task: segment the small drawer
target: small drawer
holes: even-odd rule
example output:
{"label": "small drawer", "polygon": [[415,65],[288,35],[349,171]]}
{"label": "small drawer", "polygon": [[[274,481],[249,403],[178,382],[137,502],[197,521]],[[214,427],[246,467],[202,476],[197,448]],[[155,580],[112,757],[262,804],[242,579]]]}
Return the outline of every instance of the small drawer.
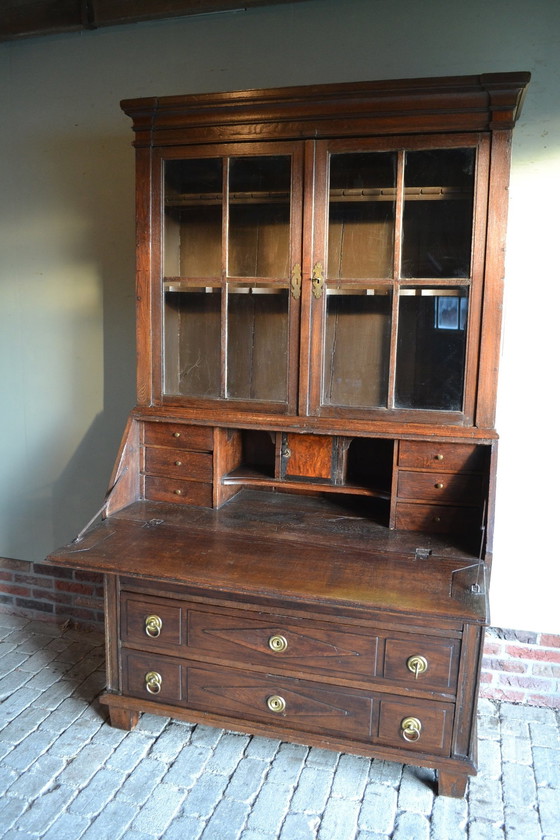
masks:
{"label": "small drawer", "polygon": [[380,705],[378,729],[378,741],[389,746],[414,751],[446,755],[450,753],[454,708],[453,704],[430,701],[391,699],[381,699]]}
{"label": "small drawer", "polygon": [[144,443],[148,446],[168,446],[181,449],[200,451],[213,451],[213,427],[193,426],[176,423],[165,423],[145,422],[144,427]]}
{"label": "small drawer", "polygon": [[230,717],[267,722],[272,725],[307,731],[350,736],[363,741],[371,738],[374,698],[365,692],[339,688],[305,681],[226,668],[189,664],[187,678],[188,691],[187,702],[189,707]]}
{"label": "small drawer", "polygon": [[181,664],[160,656],[155,655],[134,653],[126,650],[123,653],[123,692],[132,696],[163,703],[180,703],[183,699],[183,676]]}
{"label": "small drawer", "polygon": [[149,474],[184,479],[212,482],[212,467],[213,457],[211,453],[201,452],[194,452],[180,449],[161,447],[145,447],[145,472]]}
{"label": "small drawer", "polygon": [[436,640],[426,637],[416,636],[409,639],[387,639],[385,647],[385,655],[383,675],[387,679],[408,684],[412,688],[437,690],[455,694],[458,668],[460,642],[456,639]]}
{"label": "small drawer", "polygon": [[423,531],[431,533],[450,534],[467,534],[472,533],[481,526],[481,512],[479,508],[407,503],[399,502],[396,506],[396,514],[395,525],[396,529],[404,530]]}
{"label": "small drawer", "polygon": [[399,446],[399,466],[427,470],[432,469],[438,471],[456,471],[477,472],[486,470],[489,450],[487,446],[468,444],[441,443],[430,441],[413,441],[401,440]]}
{"label": "small drawer", "polygon": [[306,622],[302,625],[289,622],[277,615],[263,620],[243,614],[222,614],[189,609],[187,635],[189,648],[230,661],[237,661],[241,664],[263,665],[273,668],[300,670],[322,674],[337,674],[350,679],[371,679],[376,673],[378,638],[371,634],[359,634],[331,628],[325,629]]}
{"label": "small drawer", "polygon": [[152,501],[158,501],[172,503],[185,504],[208,507],[212,507],[212,484],[193,481],[184,481],[163,477],[145,476],[145,498]]}
{"label": "small drawer", "polygon": [[479,504],[482,494],[482,476],[473,474],[430,472],[411,472],[399,469],[397,489],[397,495],[401,498],[432,501],[459,502],[463,504]]}
{"label": "small drawer", "polygon": [[182,620],[182,610],[180,605],[171,604],[159,599],[153,599],[141,600],[132,596],[124,595],[121,601],[121,633],[124,644],[141,645],[145,650],[181,646],[183,641]]}

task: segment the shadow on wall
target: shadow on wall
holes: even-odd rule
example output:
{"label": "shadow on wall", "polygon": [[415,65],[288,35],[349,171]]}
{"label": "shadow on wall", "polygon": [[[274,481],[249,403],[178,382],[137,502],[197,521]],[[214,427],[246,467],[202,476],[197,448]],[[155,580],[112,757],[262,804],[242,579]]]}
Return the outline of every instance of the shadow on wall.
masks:
{"label": "shadow on wall", "polygon": [[101,506],[128,412],[134,404],[135,368],[134,157],[128,125],[123,126],[123,134],[91,137],[85,128],[68,126],[68,136],[53,136],[53,128],[46,125],[43,136],[29,136],[16,157],[9,222],[13,233],[5,279],[17,287],[11,330],[12,348],[18,369],[10,375],[14,379],[12,420],[5,420],[10,442],[3,460],[5,481],[0,555],[36,561],[75,536]]}

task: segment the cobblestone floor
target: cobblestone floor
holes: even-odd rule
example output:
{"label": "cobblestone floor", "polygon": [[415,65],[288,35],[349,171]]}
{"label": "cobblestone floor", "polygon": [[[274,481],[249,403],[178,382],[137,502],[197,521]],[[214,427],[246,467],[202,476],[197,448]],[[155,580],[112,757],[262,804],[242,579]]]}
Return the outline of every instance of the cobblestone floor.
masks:
{"label": "cobblestone floor", "polygon": [[6,840],[41,838],[45,840],[264,840],[512,840],[560,840],[560,722],[557,713],[547,709],[481,701],[479,712],[479,775],[470,781],[465,800],[433,796],[434,771],[278,742],[144,714],[137,729],[128,733],[109,727],[95,701],[104,684],[102,639],[99,634],[80,632],[0,613],[0,836]]}

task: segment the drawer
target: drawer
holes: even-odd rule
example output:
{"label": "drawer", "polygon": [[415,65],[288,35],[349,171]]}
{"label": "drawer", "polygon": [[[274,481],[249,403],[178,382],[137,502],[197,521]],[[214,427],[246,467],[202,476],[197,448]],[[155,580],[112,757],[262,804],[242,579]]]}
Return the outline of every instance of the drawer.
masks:
{"label": "drawer", "polygon": [[487,467],[489,448],[481,445],[468,444],[441,443],[429,441],[411,441],[401,440],[399,446],[399,466],[426,470],[433,469],[437,471],[485,471]]}
{"label": "drawer", "polygon": [[370,679],[376,675],[378,640],[375,635],[359,634],[340,629],[318,627],[307,621],[300,625],[277,616],[261,619],[242,613],[236,615],[199,611],[189,608],[187,634],[189,648],[194,650],[230,661],[295,670],[302,670],[322,674],[337,674],[350,679]]}
{"label": "drawer", "polygon": [[123,659],[123,690],[125,694],[163,703],[181,704],[184,700],[184,680],[183,667],[181,663],[162,656],[130,652],[125,650],[122,655]]}
{"label": "drawer", "polygon": [[213,451],[213,427],[192,426],[176,423],[155,423],[145,422],[144,427],[144,443],[148,446],[168,446],[180,449],[203,451]]}
{"label": "drawer", "polygon": [[157,447],[145,447],[145,473],[174,478],[212,482],[212,467],[213,457],[211,453],[203,452],[194,452],[175,448]]}
{"label": "drawer", "polygon": [[471,534],[481,526],[481,511],[477,508],[422,504],[416,504],[399,502],[396,506],[395,528],[403,530],[424,531],[431,533],[452,534]]}
{"label": "drawer", "polygon": [[388,638],[386,642],[383,675],[386,679],[406,684],[412,689],[432,689],[455,694],[458,669],[460,643],[457,639],[435,640],[430,637],[416,636],[409,639],[398,639]]}
{"label": "drawer", "polygon": [[453,704],[434,701],[402,700],[395,698],[387,698],[380,701],[377,741],[388,746],[420,752],[444,755],[450,755],[454,708]]}
{"label": "drawer", "polygon": [[139,645],[147,650],[160,648],[177,647],[184,643],[185,635],[183,631],[183,612],[180,605],[172,602],[167,603],[161,599],[150,599],[144,600],[125,595],[121,601],[121,635],[124,643]]}
{"label": "drawer", "polygon": [[483,476],[474,474],[459,474],[435,472],[411,472],[399,470],[397,489],[397,494],[400,498],[458,502],[465,504],[479,503],[481,499]]}
{"label": "drawer", "polygon": [[235,718],[267,722],[271,725],[327,734],[349,736],[363,741],[371,738],[374,707],[374,698],[364,692],[300,680],[261,674],[235,669],[189,664],[187,678],[187,704],[191,708]]}
{"label": "drawer", "polygon": [[195,481],[184,481],[163,477],[145,476],[145,498],[152,501],[156,501],[212,507],[213,499],[212,484]]}

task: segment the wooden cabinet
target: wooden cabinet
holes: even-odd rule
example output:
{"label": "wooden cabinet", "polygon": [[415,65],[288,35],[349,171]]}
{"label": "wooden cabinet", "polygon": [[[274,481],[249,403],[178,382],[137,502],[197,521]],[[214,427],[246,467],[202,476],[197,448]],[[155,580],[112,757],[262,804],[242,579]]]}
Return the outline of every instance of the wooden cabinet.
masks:
{"label": "wooden cabinet", "polygon": [[440,793],[461,797],[475,767],[477,676],[488,607],[496,446],[494,422],[510,139],[529,77],[523,73],[337,85],[125,101],[122,106],[133,121],[137,162],[138,298],[138,403],[127,424],[101,523],[51,556],[50,562],[106,573],[108,690],[102,699],[115,726],[130,728],[143,710],[438,769]]}

